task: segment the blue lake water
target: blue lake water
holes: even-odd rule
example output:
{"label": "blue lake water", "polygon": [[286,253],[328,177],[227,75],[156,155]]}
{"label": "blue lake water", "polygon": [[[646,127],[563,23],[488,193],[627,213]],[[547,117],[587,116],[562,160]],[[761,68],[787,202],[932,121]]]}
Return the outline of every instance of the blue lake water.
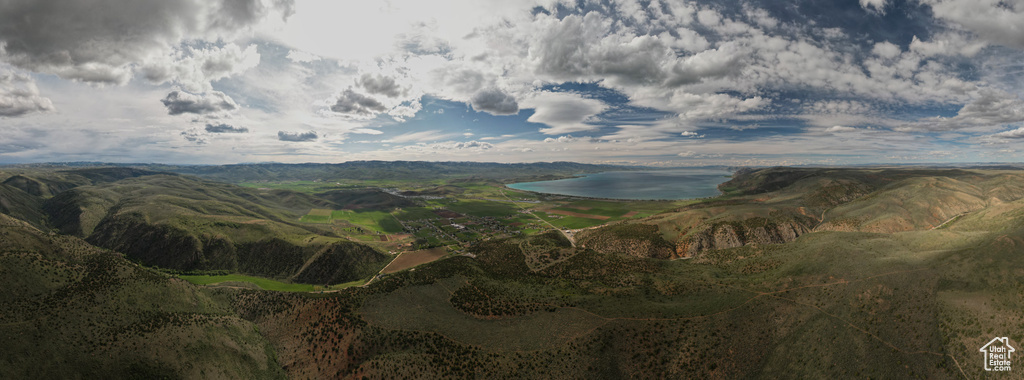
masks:
{"label": "blue lake water", "polygon": [[708,197],[720,195],[717,185],[729,180],[732,173],[722,169],[689,168],[683,169],[639,171],[604,172],[581,177],[556,180],[508,184],[510,188],[542,193],[600,198],[642,200],[663,199],[676,200]]}

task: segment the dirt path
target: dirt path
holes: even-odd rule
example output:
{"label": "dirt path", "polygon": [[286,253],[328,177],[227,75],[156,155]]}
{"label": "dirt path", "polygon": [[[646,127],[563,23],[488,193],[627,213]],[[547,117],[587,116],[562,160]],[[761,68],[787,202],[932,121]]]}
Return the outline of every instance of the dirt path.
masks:
{"label": "dirt path", "polygon": [[961,217],[966,215],[968,213],[961,213],[950,218],[938,225],[930,229],[933,230],[938,229],[943,227]]}

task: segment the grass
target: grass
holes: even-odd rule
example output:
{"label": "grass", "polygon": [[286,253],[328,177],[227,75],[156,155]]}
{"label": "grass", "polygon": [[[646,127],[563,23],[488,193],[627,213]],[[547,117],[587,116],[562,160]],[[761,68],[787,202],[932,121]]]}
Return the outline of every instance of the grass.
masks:
{"label": "grass", "polygon": [[240,186],[252,188],[263,189],[288,190],[311,194],[331,190],[347,188],[352,186],[338,185],[332,182],[295,181],[286,181],[284,182],[266,182],[262,183],[256,182],[247,182],[239,183]]}
{"label": "grass", "polygon": [[585,218],[570,216],[565,216],[559,215],[561,218],[554,218],[547,214],[538,211],[537,215],[545,220],[546,220],[557,227],[565,229],[577,229],[590,227],[600,225],[609,221],[607,220],[600,220]]}
{"label": "grass", "polygon": [[310,223],[327,224],[331,222],[331,216],[313,215],[309,214],[301,217],[300,220],[301,222]]}
{"label": "grass", "polygon": [[397,233],[403,231],[402,225],[389,213],[381,211],[364,211],[339,210],[331,212],[331,220],[344,220],[350,223],[366,227],[374,231],[385,233]]}
{"label": "grass", "polygon": [[506,217],[518,214],[519,208],[511,204],[499,202],[492,202],[476,200],[462,200],[447,207],[451,210],[460,213],[480,217]]}
{"label": "grass", "polygon": [[319,209],[313,209],[307,214],[301,217],[299,221],[310,223],[328,224],[336,220],[340,220],[345,221],[351,224],[357,225],[379,233],[399,233],[403,231],[402,225],[394,216],[387,212],[379,211],[329,210]]}
{"label": "grass", "polygon": [[434,213],[431,208],[421,207],[406,207],[395,213],[394,217],[399,220],[406,221],[428,219],[436,219],[440,217]]}
{"label": "grass", "polygon": [[297,284],[289,283],[258,277],[235,274],[219,275],[214,276],[200,275],[180,275],[178,277],[197,285],[209,285],[227,282],[242,282],[254,284],[260,288],[266,290],[290,292],[310,292],[315,290],[316,285],[306,284]]}

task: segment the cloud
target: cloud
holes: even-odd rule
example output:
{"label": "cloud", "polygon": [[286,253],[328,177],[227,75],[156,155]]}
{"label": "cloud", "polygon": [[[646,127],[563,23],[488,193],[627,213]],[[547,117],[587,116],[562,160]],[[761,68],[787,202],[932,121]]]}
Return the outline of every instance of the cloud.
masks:
{"label": "cloud", "polygon": [[1014,123],[1024,121],[1024,101],[1017,97],[1002,91],[992,90],[984,90],[980,92],[980,96],[970,103],[966,104],[958,113],[957,118],[965,121],[969,120],[973,123],[996,124],[1001,124]]}
{"label": "cloud", "polygon": [[693,139],[701,139],[705,137],[705,135],[703,134],[699,134],[695,132],[691,131],[685,131],[680,134],[683,137],[687,137]]}
{"label": "cloud", "polygon": [[303,142],[316,141],[319,136],[315,131],[311,131],[302,133],[298,132],[292,132],[278,131],[278,140],[282,141],[295,142]]}
{"label": "cloud", "polygon": [[583,15],[570,15],[558,20],[552,16],[539,18],[540,34],[531,37],[528,61],[532,62],[534,73],[559,81],[589,81],[600,78],[609,81],[611,85],[629,85],[659,83],[664,79],[663,62],[676,54],[662,41],[660,36],[640,36],[613,32],[616,21],[597,12],[590,12]]}
{"label": "cloud", "polygon": [[383,133],[382,131],[374,129],[368,128],[359,128],[351,130],[351,133],[361,134],[378,135]]}
{"label": "cloud", "polygon": [[310,53],[302,51],[296,50],[290,50],[286,57],[294,62],[308,63],[316,61],[320,61],[322,59],[320,56]]}
{"label": "cloud", "polygon": [[862,8],[871,13],[876,13],[881,15],[885,15],[885,8],[888,6],[889,0],[859,0],[859,3]]}
{"label": "cloud", "polygon": [[866,114],[873,111],[872,106],[864,102],[848,100],[819,100],[804,106],[805,112],[816,114]]}
{"label": "cloud", "polygon": [[333,105],[330,106],[330,110],[337,113],[364,118],[371,117],[388,109],[383,103],[376,99],[356,92],[351,89],[347,89],[338,95]]}
{"label": "cloud", "polygon": [[591,137],[575,137],[571,135],[567,135],[556,138],[545,138],[542,142],[549,143],[571,143],[580,141],[587,142],[597,142],[598,139]]}
{"label": "cloud", "polygon": [[1002,139],[1010,139],[1015,140],[1020,139],[1024,139],[1024,127],[1016,129],[998,133],[991,135],[991,137]]}
{"label": "cloud", "polygon": [[956,116],[948,118],[944,117],[936,117],[923,119],[917,122],[900,125],[896,130],[905,131],[925,130],[938,131],[943,131],[963,129],[974,127],[994,127],[1024,122],[1024,100],[1003,91],[991,89],[986,89],[979,92],[975,99],[961,108]]}
{"label": "cloud", "polygon": [[261,0],[201,0],[134,1],[120,0],[68,1],[57,3],[32,0],[11,0],[0,2],[0,44],[4,45],[3,59],[18,67],[36,72],[53,74],[65,79],[88,82],[122,84],[131,79],[135,67],[153,57],[163,57],[171,54],[183,40],[228,40],[251,27],[272,12],[290,7],[291,1],[276,1],[265,3]]}
{"label": "cloud", "polygon": [[194,94],[183,91],[176,90],[171,92],[161,101],[167,109],[170,115],[178,115],[186,113],[190,113],[203,115],[215,113],[232,111],[238,108],[238,105],[228,96],[222,92],[217,91],[213,91],[203,94]]}
{"label": "cloud", "polygon": [[404,122],[406,119],[414,117],[422,108],[422,104],[418,101],[413,101],[406,105],[400,105],[395,107],[388,111],[388,114],[394,119],[399,122]]}
{"label": "cloud", "polygon": [[208,143],[208,141],[205,134],[194,128],[181,132],[180,135],[186,140],[194,143],[197,145],[204,145]]}
{"label": "cloud", "polygon": [[466,149],[485,150],[493,149],[494,145],[490,143],[477,141],[470,141],[466,142],[447,142],[432,144],[430,148],[437,150],[462,150]]}
{"label": "cloud", "polygon": [[453,136],[453,134],[443,133],[437,130],[426,130],[428,131],[411,132],[396,136],[381,142],[388,143],[423,142],[431,141],[435,141]]}
{"label": "cloud", "polygon": [[[900,46],[894,44],[887,41],[883,41],[875,44],[872,50],[872,54],[873,54],[886,59],[891,59],[895,58],[899,56],[901,52]],[[863,6],[864,0],[862,0],[862,4]],[[915,38],[916,41],[916,35]]]}
{"label": "cloud", "polygon": [[210,81],[215,81],[241,73],[258,65],[261,57],[255,45],[249,45],[244,51],[237,45],[232,43],[221,47],[200,48],[188,47],[171,55],[151,60],[141,67],[140,71],[144,78],[154,83],[172,82],[191,92],[204,92],[213,90]]}
{"label": "cloud", "polygon": [[495,115],[513,115],[518,113],[519,109],[519,105],[514,97],[496,88],[489,88],[481,90],[474,94],[470,100],[470,104],[474,110],[486,112]]}
{"label": "cloud", "polygon": [[699,83],[706,79],[713,79],[738,74],[745,65],[742,59],[745,54],[740,51],[738,45],[731,43],[727,43],[714,50],[707,50],[688,57],[673,66],[665,85],[669,87],[675,87]]}
{"label": "cloud", "polygon": [[236,127],[226,124],[220,123],[222,124],[206,124],[205,131],[211,133],[247,133],[249,132],[248,128],[242,127]]}
{"label": "cloud", "polygon": [[376,74],[377,75],[366,73],[361,76],[357,83],[365,89],[368,93],[382,95],[393,98],[398,97],[403,94],[404,91],[393,77]]}
{"label": "cloud", "polygon": [[26,75],[15,72],[0,65],[0,117],[19,117],[34,113],[52,111],[54,107],[50,99],[40,95],[38,88],[32,78]]}
{"label": "cloud", "polygon": [[771,100],[757,96],[746,99],[737,98],[727,94],[695,94],[679,91],[675,91],[668,99],[668,107],[679,112],[680,119],[708,119],[729,117],[738,114],[762,109],[769,104]]}
{"label": "cloud", "polygon": [[723,156],[722,154],[718,153],[700,153],[692,151],[685,151],[677,154],[678,157],[689,158],[719,158]]}
{"label": "cloud", "polygon": [[1018,1],[980,0],[919,0],[923,3],[930,6],[935,17],[947,20],[963,26],[987,41],[1001,45],[1019,48],[1024,48],[1024,28],[1020,28],[1024,23],[1024,6]]}
{"label": "cloud", "polygon": [[544,134],[557,135],[596,129],[597,126],[584,123],[594,119],[597,115],[607,109],[607,105],[599,100],[587,98],[575,93],[553,92],[541,92],[523,101],[524,108],[534,108],[534,113],[526,121],[543,124],[550,127],[539,130]]}
{"label": "cloud", "polygon": [[839,125],[835,125],[826,129],[825,132],[830,133],[836,133],[853,132],[858,131],[858,129],[853,127],[843,126]]}
{"label": "cloud", "polygon": [[932,36],[931,41],[923,41],[914,35],[908,49],[925,57],[946,56],[953,56],[960,55],[968,57],[972,57],[976,55],[989,44],[987,42],[969,38],[966,33],[958,32],[947,32]]}

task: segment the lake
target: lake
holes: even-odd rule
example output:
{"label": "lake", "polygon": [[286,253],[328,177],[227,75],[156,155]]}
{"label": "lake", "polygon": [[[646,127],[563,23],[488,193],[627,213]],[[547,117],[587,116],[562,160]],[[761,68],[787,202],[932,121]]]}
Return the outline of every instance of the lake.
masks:
{"label": "lake", "polygon": [[684,169],[605,172],[567,179],[509,184],[510,188],[542,193],[599,198],[641,200],[666,199],[671,200],[701,198],[720,195],[717,185],[729,180],[732,173],[723,169],[695,168]]}

